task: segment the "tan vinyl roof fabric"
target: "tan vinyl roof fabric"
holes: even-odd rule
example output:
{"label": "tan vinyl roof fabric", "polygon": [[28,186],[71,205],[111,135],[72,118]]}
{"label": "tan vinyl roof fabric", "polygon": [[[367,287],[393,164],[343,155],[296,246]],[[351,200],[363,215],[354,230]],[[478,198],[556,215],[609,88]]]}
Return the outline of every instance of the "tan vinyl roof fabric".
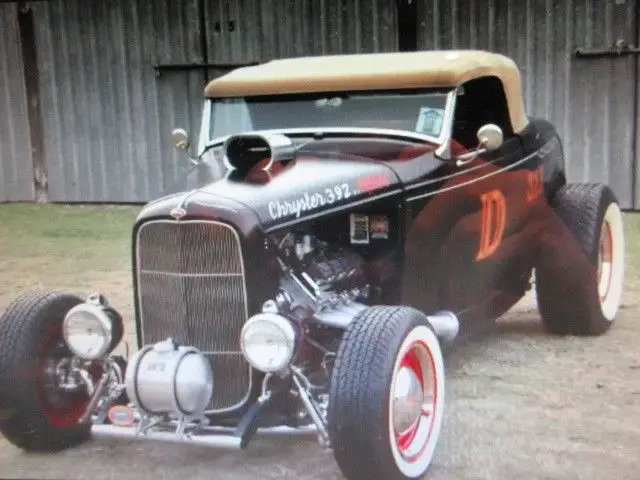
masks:
{"label": "tan vinyl roof fabric", "polygon": [[515,131],[521,131],[528,123],[524,110],[519,70],[513,60],[501,55],[483,51],[464,50],[460,51],[449,50],[445,51],[434,51],[305,57],[275,60],[260,65],[240,68],[210,82],[205,89],[205,96],[217,98],[298,93],[378,90],[408,88],[455,87],[475,78],[486,76],[496,76],[502,81],[510,111],[512,126]]}

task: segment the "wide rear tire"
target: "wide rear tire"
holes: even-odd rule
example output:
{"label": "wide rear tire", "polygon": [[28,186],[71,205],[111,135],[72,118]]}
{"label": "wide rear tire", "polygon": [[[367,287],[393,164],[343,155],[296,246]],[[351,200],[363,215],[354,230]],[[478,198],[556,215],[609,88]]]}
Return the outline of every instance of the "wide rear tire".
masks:
{"label": "wide rear tire", "polygon": [[56,360],[72,356],[62,339],[62,324],[65,313],[83,301],[75,295],[51,292],[39,292],[21,295],[10,305],[0,319],[0,433],[16,446],[27,451],[57,451],[83,442],[90,437],[90,424],[77,424],[88,403],[88,395],[84,392],[63,392],[52,389],[48,373]]}
{"label": "wide rear tire", "polygon": [[621,211],[614,194],[607,186],[600,184],[568,184],[558,191],[552,203],[555,214],[551,220],[550,234],[542,249],[539,263],[536,267],[536,286],[539,309],[543,320],[549,331],[557,334],[598,335],[607,331],[613,323],[620,305],[623,286],[624,268],[624,228]]}
{"label": "wide rear tire", "polygon": [[400,480],[420,478],[426,473],[432,461],[443,421],[445,385],[443,361],[439,342],[426,317],[420,312],[410,308],[381,306],[369,308],[360,313],[349,326],[338,350],[331,381],[328,417],[329,431],[336,460],[343,474],[350,480],[363,479]]}

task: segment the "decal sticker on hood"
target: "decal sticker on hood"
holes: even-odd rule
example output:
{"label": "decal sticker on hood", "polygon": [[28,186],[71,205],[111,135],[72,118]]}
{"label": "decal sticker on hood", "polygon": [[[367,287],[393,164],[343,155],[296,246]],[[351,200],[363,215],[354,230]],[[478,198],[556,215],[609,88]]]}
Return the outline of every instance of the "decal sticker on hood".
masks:
{"label": "decal sticker on hood", "polygon": [[359,178],[356,182],[361,192],[367,192],[387,187],[389,186],[391,182],[386,174],[377,174]]}
{"label": "decal sticker on hood", "polygon": [[347,183],[341,183],[313,192],[305,192],[298,197],[287,200],[276,200],[269,202],[268,208],[269,214],[273,220],[276,220],[294,215],[297,219],[303,213],[347,199],[359,193],[358,190],[354,189]]}
{"label": "decal sticker on hood", "polygon": [[389,225],[389,219],[387,215],[375,215],[371,217],[371,239],[388,239],[390,230]]}
{"label": "decal sticker on hood", "polygon": [[369,244],[369,216],[365,214],[350,214],[350,236],[352,244]]}

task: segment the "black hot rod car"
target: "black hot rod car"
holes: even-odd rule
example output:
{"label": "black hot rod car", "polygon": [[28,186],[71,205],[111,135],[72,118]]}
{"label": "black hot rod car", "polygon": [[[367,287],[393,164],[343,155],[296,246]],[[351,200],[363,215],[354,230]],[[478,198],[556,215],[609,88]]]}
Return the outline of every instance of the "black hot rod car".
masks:
{"label": "black hot rod car", "polygon": [[[446,406],[442,350],[481,330],[509,309],[529,290],[533,271],[541,319],[553,334],[599,335],[609,329],[619,308],[623,279],[624,243],[621,211],[611,190],[602,184],[567,184],[561,142],[552,124],[525,116],[518,69],[508,57],[480,51],[448,51],[297,58],[238,69],[207,84],[200,143],[201,153],[181,190],[147,204],[141,211],[132,231],[135,322],[139,350],[129,360],[112,353],[123,336],[123,319],[100,293],[83,300],[69,293],[41,292],[22,295],[3,313],[0,330],[0,431],[11,442],[24,450],[57,450],[100,435],[244,449],[255,433],[315,432],[323,446],[332,450],[343,474],[350,479],[404,479],[424,476],[433,458]],[[172,132],[177,148],[189,147],[185,131]],[[224,164],[222,179],[215,171]]]}

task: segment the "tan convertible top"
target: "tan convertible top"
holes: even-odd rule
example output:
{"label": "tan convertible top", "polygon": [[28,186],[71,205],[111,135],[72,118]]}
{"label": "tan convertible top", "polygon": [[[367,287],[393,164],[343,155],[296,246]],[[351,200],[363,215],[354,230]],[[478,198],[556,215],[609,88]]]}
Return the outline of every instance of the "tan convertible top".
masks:
{"label": "tan convertible top", "polygon": [[450,50],[446,51],[433,51],[304,57],[274,60],[260,65],[240,68],[210,82],[204,90],[207,97],[231,97],[296,93],[395,89],[402,88],[455,87],[472,79],[485,76],[497,76],[503,83],[514,131],[521,131],[528,123],[524,110],[519,70],[512,60],[502,55],[483,51],[463,50],[459,51]]}

